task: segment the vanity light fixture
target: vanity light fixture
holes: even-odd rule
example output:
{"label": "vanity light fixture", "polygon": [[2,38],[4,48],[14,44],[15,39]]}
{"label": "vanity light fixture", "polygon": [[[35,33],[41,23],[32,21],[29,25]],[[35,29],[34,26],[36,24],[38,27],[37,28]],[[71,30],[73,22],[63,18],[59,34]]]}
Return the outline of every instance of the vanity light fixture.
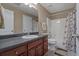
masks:
{"label": "vanity light fixture", "polygon": [[33,8],[38,9],[36,7],[37,3],[24,3],[24,4],[30,6],[28,7]]}
{"label": "vanity light fixture", "polygon": [[37,3],[25,3],[23,4],[28,5],[32,4],[37,5]]}

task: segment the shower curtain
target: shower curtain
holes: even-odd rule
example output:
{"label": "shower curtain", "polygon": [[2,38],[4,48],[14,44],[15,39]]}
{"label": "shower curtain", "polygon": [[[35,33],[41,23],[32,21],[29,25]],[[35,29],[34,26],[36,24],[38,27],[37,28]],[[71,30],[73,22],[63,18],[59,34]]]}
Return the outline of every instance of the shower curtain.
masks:
{"label": "shower curtain", "polygon": [[66,18],[65,25],[65,29],[64,33],[65,33],[64,39],[66,40],[66,47],[68,52],[72,52],[71,51],[75,53],[76,51],[76,38],[72,37],[73,34],[76,34],[76,14],[74,9],[72,12],[69,12]]}

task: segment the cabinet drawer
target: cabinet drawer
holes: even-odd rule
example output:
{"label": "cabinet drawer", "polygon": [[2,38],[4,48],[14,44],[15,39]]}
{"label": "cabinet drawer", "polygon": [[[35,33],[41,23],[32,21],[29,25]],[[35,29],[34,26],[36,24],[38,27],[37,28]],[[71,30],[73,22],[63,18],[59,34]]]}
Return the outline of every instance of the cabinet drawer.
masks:
{"label": "cabinet drawer", "polygon": [[24,53],[26,53],[27,56],[27,47],[25,46],[20,46],[22,47],[18,47],[14,49],[2,52],[0,55],[3,56],[16,56],[20,55]]}
{"label": "cabinet drawer", "polygon": [[38,44],[44,43],[43,42],[43,40],[38,40]]}
{"label": "cabinet drawer", "polygon": [[30,49],[42,43],[44,41],[40,40],[39,40],[32,42],[28,44],[28,49]]}
{"label": "cabinet drawer", "polygon": [[2,51],[1,56],[16,56],[15,50],[8,50],[10,51],[3,52]]}
{"label": "cabinet drawer", "polygon": [[26,46],[20,46],[22,47],[17,47],[15,50],[17,55],[19,55],[25,52],[27,52],[27,50]]}
{"label": "cabinet drawer", "polygon": [[36,46],[37,44],[37,42],[30,42],[32,43],[28,43],[28,49],[30,49]]}

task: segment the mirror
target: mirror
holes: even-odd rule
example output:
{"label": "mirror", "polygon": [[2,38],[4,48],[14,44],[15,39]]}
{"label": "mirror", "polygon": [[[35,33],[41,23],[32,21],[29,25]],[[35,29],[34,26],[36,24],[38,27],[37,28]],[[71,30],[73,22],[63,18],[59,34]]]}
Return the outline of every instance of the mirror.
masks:
{"label": "mirror", "polygon": [[4,26],[4,21],[2,13],[2,10],[0,6],[0,28],[3,28]]}
{"label": "mirror", "polygon": [[37,22],[38,18],[38,14],[37,10],[34,6],[34,4],[31,4],[27,5],[29,4],[25,5],[24,3],[1,3],[0,14],[0,35],[7,35],[12,34],[25,33],[34,32],[38,32],[38,20]]}

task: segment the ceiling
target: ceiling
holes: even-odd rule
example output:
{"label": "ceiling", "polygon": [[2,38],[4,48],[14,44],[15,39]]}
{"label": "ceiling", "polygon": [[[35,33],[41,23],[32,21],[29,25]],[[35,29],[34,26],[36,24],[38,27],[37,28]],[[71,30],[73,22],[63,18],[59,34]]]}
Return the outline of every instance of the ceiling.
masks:
{"label": "ceiling", "polygon": [[24,11],[25,12],[34,16],[38,16],[38,13],[36,9],[32,7],[29,7],[29,6],[22,3],[18,3],[14,5],[16,6],[16,7]]}
{"label": "ceiling", "polygon": [[75,7],[75,3],[41,3],[42,6],[47,9],[49,13],[53,13],[65,10],[70,9],[74,7]]}
{"label": "ceiling", "polygon": [[37,10],[28,6],[28,5],[23,4],[25,3],[6,3],[5,5],[9,7],[13,7],[18,8],[16,9],[26,12],[24,13],[30,14],[28,15],[38,16]]}
{"label": "ceiling", "polygon": [[[74,7],[76,5],[73,3],[41,3],[42,6],[47,9],[49,13],[54,13],[60,11],[66,10]],[[31,8],[27,5],[26,5],[23,3],[6,3],[6,6],[10,7],[9,6],[11,7],[12,6],[17,8],[25,12],[26,13],[27,13],[34,16],[38,16],[38,13],[36,9],[32,8]]]}

